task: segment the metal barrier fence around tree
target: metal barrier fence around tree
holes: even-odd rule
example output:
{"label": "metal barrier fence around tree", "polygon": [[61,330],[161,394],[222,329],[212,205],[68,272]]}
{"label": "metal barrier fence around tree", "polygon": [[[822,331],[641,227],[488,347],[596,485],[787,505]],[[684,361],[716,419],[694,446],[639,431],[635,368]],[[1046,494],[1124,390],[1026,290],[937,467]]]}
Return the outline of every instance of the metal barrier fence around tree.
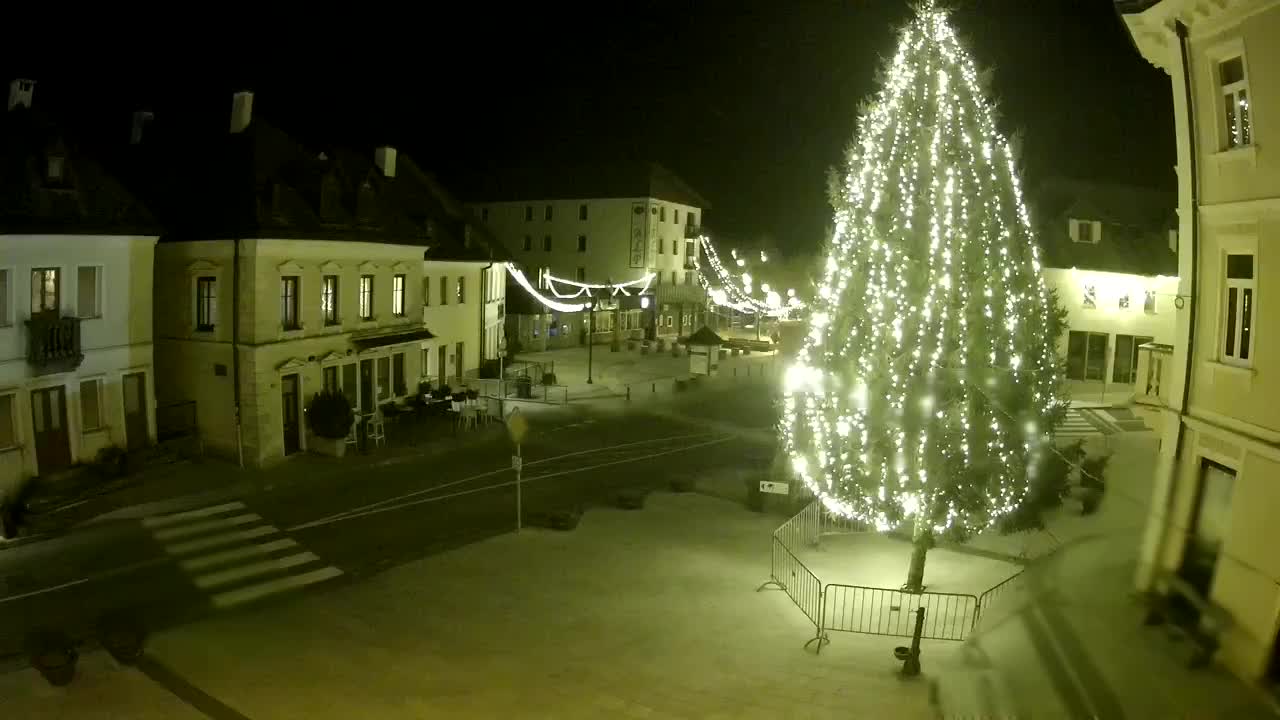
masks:
{"label": "metal barrier fence around tree", "polygon": [[864,524],[831,515],[816,498],[773,532],[769,579],[756,590],[772,586],[782,590],[815,626],[815,636],[804,645],[816,644],[818,653],[828,640],[828,631],[911,637],[915,631],[917,610],[925,610],[920,639],[963,641],[969,637],[994,599],[1017,585],[1022,573],[1018,573],[977,596],[969,594],[929,592],[911,593],[902,590],[822,582],[794,553],[804,546],[816,547],[824,535],[857,533],[870,531]]}

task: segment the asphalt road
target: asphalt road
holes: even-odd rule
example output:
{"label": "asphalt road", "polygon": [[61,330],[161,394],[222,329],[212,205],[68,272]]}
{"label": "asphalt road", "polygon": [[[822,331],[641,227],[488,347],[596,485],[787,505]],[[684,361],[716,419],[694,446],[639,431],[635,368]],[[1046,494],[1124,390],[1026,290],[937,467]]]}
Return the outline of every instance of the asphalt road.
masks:
{"label": "asphalt road", "polygon": [[[516,483],[511,467],[512,443],[501,427],[491,427],[456,450],[430,454],[396,453],[337,471],[298,473],[282,466],[279,482],[248,496],[171,517],[108,522],[89,526],[57,538],[0,551],[0,656],[18,657],[26,635],[34,629],[58,628],[77,638],[92,638],[96,620],[109,612],[127,611],[153,629],[192,620],[220,609],[244,608],[260,602],[286,602],[290,596],[352,581],[402,562],[516,529]],[[523,467],[520,495],[526,525],[548,512],[613,502],[621,489],[666,489],[673,478],[739,471],[750,474],[768,467],[770,449],[690,422],[656,417],[638,409],[623,412],[584,405],[528,413],[530,428],[522,446]],[[702,403],[688,396],[683,403],[707,417],[732,420],[767,412],[767,396],[717,412],[719,397]]]}

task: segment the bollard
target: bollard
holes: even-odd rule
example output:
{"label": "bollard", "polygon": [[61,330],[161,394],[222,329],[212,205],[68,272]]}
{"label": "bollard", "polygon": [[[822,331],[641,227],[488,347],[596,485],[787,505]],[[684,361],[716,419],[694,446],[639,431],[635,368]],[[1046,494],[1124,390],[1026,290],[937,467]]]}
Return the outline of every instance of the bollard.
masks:
{"label": "bollard", "polygon": [[656,394],[656,382],[655,382],[651,384],[651,394]]}
{"label": "bollard", "polygon": [[910,677],[919,675],[921,670],[920,661],[920,642],[923,630],[925,607],[917,607],[916,612],[916,620],[910,648],[899,646],[894,649],[895,658],[903,662],[901,673],[905,676]]}
{"label": "bollard", "polygon": [[733,370],[733,375],[736,379],[737,375],[737,372],[738,368],[735,366]]}

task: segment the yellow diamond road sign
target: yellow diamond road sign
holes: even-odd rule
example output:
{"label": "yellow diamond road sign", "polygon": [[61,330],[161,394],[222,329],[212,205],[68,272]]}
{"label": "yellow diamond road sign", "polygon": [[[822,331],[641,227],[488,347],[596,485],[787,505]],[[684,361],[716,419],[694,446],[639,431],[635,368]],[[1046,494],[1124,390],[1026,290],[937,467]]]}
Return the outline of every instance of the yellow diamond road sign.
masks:
{"label": "yellow diamond road sign", "polygon": [[517,444],[521,443],[528,430],[528,422],[524,416],[520,413],[519,408],[516,408],[508,415],[506,423],[512,441]]}

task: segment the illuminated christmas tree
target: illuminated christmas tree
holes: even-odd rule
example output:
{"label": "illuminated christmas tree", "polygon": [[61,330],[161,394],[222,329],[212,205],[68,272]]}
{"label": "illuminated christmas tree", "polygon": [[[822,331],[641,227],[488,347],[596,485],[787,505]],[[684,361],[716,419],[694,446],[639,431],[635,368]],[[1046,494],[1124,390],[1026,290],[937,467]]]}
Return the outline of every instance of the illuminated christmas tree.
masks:
{"label": "illuminated christmas tree", "polygon": [[904,29],[878,95],[859,119],[859,133],[847,156],[847,172],[836,189],[834,226],[804,348],[787,374],[781,432],[793,469],[831,512],[863,521],[880,530],[911,530],[915,546],[905,588],[922,589],[925,553],[942,533],[956,540],[988,527],[1020,509],[1041,456],[1052,448],[1050,434],[1066,409],[1061,397],[1061,368],[1053,347],[1063,319],[1045,284],[1010,147],[998,131],[971,59],[960,45],[944,13],[927,0]]}

